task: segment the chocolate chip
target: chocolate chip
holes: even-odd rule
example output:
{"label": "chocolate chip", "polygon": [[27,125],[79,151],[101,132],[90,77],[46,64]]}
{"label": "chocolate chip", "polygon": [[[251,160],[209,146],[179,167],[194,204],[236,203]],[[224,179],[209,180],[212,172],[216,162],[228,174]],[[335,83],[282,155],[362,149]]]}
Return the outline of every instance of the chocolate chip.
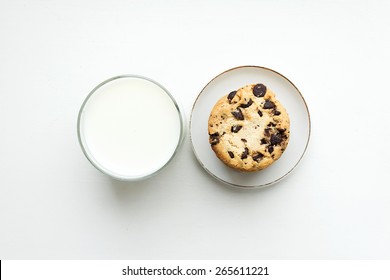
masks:
{"label": "chocolate chip", "polygon": [[248,102],[249,103],[243,104],[242,104],[238,107],[245,108],[246,108],[252,105],[253,103],[253,102],[251,98]]}
{"label": "chocolate chip", "polygon": [[265,94],[267,89],[265,85],[261,84],[256,84],[253,88],[253,94],[257,97],[264,97]]}
{"label": "chocolate chip", "polygon": [[245,143],[247,142],[247,140],[243,138],[241,138],[241,141]]}
{"label": "chocolate chip", "polygon": [[274,147],[273,146],[269,146],[268,148],[268,152],[271,153],[274,151]]}
{"label": "chocolate chip", "polygon": [[229,102],[230,103],[232,99],[233,99],[237,92],[238,91],[233,91],[229,93],[227,97],[227,98]]}
{"label": "chocolate chip", "polygon": [[261,118],[263,115],[263,114],[259,109],[258,113]]}
{"label": "chocolate chip", "polygon": [[215,145],[219,143],[220,142],[219,138],[219,134],[217,131],[216,133],[210,134],[210,143],[211,145]]}
{"label": "chocolate chip", "polygon": [[231,112],[234,117],[238,120],[244,120],[244,117],[241,110],[240,111],[240,107],[239,109],[238,107],[236,111],[233,111]]}
{"label": "chocolate chip", "polygon": [[263,107],[265,109],[271,109],[275,107],[275,105],[272,101],[268,100],[266,100]]}
{"label": "chocolate chip", "polygon": [[240,125],[233,125],[231,128],[231,132],[236,133],[241,130],[242,126]]}
{"label": "chocolate chip", "polygon": [[275,110],[274,109],[273,114],[277,116],[281,114],[281,112],[277,110]]}
{"label": "chocolate chip", "polygon": [[234,158],[234,153],[230,151],[228,151],[228,153],[230,157],[230,158]]}
{"label": "chocolate chip", "polygon": [[274,127],[277,125],[275,123],[271,122],[270,123],[269,122],[267,126],[270,127]]}
{"label": "chocolate chip", "polygon": [[248,157],[249,151],[247,147],[245,147],[245,149],[241,156],[241,159],[246,159]]}
{"label": "chocolate chip", "polygon": [[278,132],[282,135],[286,132],[286,129],[278,128],[277,127]]}
{"label": "chocolate chip", "polygon": [[264,138],[261,139],[261,144],[264,144],[262,145],[267,144],[267,140]]}
{"label": "chocolate chip", "polygon": [[271,129],[270,128],[266,128],[265,130],[264,128],[264,133],[266,136],[270,136],[270,131]]}
{"label": "chocolate chip", "polygon": [[276,145],[281,143],[282,141],[282,136],[278,133],[276,134],[271,135],[270,141],[271,143],[271,145]]}
{"label": "chocolate chip", "polygon": [[255,160],[257,162],[261,161],[264,156],[262,153],[256,153],[256,154],[252,156],[253,160]]}

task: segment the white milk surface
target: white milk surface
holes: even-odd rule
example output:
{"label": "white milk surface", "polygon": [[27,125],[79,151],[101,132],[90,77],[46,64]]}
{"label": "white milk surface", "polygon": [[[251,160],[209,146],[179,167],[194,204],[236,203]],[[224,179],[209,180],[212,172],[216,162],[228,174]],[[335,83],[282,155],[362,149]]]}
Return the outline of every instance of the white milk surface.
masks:
{"label": "white milk surface", "polygon": [[80,138],[89,157],[100,169],[116,177],[128,179],[134,179],[154,173],[166,164],[172,156],[180,140],[181,134],[181,128],[180,115],[172,99],[161,87],[150,81],[136,77],[125,77],[110,81],[99,88],[89,97],[80,115]]}

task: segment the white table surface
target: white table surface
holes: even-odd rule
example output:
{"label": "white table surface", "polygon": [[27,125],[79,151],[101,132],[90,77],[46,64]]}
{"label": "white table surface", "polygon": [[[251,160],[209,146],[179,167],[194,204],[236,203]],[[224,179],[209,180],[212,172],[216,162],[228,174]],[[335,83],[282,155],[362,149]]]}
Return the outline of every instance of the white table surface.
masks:
{"label": "white table surface", "polygon": [[[390,189],[388,181],[390,169],[389,91],[390,35],[389,1],[125,1],[1,0],[0,8],[0,259],[390,259]],[[203,170],[194,157],[188,135],[178,155],[163,172],[148,180],[136,183],[125,183],[113,180],[95,170],[82,154],[77,138],[76,123],[79,107],[91,89],[105,79],[121,74],[137,74],[149,77],[163,84],[182,104],[189,120],[193,102],[206,83],[220,72],[239,65],[257,65],[269,67],[287,76],[302,92],[310,109],[312,128],[311,142],[303,160],[293,173],[280,183],[265,189],[244,191],[228,187],[214,179]]]}

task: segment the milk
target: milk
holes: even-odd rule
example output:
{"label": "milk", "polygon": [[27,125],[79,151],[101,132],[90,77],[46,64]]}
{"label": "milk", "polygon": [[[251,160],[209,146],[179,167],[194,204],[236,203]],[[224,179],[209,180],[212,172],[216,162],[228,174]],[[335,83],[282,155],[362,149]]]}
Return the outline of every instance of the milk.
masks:
{"label": "milk", "polygon": [[79,137],[85,153],[93,165],[102,171],[116,178],[129,180],[142,178],[153,174],[167,164],[173,156],[181,141],[183,134],[183,123],[179,109],[173,99],[162,87],[151,81],[140,77],[127,76],[113,79],[99,86],[90,95],[84,103],[79,116]]}

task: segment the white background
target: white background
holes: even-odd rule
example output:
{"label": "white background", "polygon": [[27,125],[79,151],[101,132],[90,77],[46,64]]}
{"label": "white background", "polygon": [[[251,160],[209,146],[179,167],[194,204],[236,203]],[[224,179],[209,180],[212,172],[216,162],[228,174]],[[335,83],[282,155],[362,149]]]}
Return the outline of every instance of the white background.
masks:
{"label": "white background", "polygon": [[[375,259],[390,258],[390,187],[387,181],[390,168],[389,95],[390,32],[389,1],[99,1],[55,1],[0,0],[0,259]],[[79,107],[90,90],[105,79],[121,74],[137,74],[147,76],[163,84],[183,105],[189,118],[193,102],[204,85],[217,74],[232,67],[249,64],[269,67],[288,77],[302,92],[310,109],[312,124],[312,138],[304,159],[292,174],[276,185],[262,190],[236,190],[218,182],[203,170],[194,157],[188,135],[180,152],[170,165],[159,175],[140,183],[125,183],[112,180],[95,170],[84,157],[77,141],[76,123]]]}

